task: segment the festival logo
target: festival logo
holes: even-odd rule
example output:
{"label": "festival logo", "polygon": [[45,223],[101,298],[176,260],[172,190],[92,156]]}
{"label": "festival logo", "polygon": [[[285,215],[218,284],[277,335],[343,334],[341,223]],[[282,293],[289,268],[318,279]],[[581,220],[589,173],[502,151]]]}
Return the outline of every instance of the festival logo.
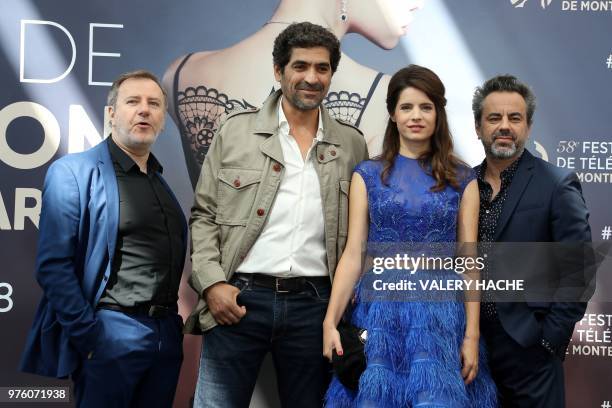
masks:
{"label": "festival logo", "polygon": [[527,0],[510,0],[514,8],[523,8]]}
{"label": "festival logo", "polygon": [[[612,0],[563,0],[559,2],[561,11],[568,12],[602,12],[609,13],[612,9]],[[515,8],[524,8],[529,0],[510,0],[511,5]],[[553,0],[539,0],[541,8],[545,10],[551,7]]]}
{"label": "festival logo", "polygon": [[[523,8],[528,1],[529,0],[510,0],[514,8]],[[553,0],[540,0],[540,4],[543,10],[544,9],[545,9],[551,5],[552,1]]]}
{"label": "festival logo", "polygon": [[542,159],[548,162],[549,161],[549,157],[547,152],[543,145],[537,141],[534,140],[535,150],[537,156],[538,156]]}

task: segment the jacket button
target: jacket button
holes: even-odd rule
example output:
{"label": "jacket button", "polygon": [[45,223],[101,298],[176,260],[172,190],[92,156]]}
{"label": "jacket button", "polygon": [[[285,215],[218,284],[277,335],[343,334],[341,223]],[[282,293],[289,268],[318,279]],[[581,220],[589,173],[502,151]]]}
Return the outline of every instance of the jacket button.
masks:
{"label": "jacket button", "polygon": [[266,213],[265,212],[263,208],[259,208],[258,210],[257,208],[257,215],[261,217],[262,216]]}
{"label": "jacket button", "polygon": [[324,159],[324,155],[322,154],[319,155],[319,160],[323,160]]}
{"label": "jacket button", "polygon": [[235,180],[234,180],[233,184],[236,188],[240,187],[241,184],[239,180],[237,179]]}
{"label": "jacket button", "polygon": [[277,163],[273,165],[273,170],[276,172],[280,172],[281,168],[280,164]]}
{"label": "jacket button", "polygon": [[333,156],[336,156],[336,152],[337,151],[333,150],[329,153]]}

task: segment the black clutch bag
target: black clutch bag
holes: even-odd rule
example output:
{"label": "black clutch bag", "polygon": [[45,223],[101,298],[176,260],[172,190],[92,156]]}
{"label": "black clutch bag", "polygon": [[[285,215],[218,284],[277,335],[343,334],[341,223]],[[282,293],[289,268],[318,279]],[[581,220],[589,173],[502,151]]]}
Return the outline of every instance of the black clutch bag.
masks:
{"label": "black clutch bag", "polygon": [[367,331],[348,323],[341,321],[337,328],[339,333],[344,355],[339,356],[334,349],[332,352],[332,363],[333,369],[337,377],[342,384],[349,389],[354,390],[358,389],[359,378],[365,369],[366,365],[365,351],[364,350],[367,337]]}

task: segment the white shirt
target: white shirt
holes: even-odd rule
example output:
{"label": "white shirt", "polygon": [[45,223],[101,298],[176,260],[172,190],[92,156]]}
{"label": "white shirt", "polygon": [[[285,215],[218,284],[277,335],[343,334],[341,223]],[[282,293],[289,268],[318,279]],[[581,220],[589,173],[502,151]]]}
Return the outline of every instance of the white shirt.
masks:
{"label": "white shirt", "polygon": [[328,276],[324,231],[324,220],[319,180],[314,165],[314,149],[323,136],[323,130],[320,111],[317,134],[303,161],[299,146],[290,132],[289,126],[282,108],[282,97],[278,106],[279,128],[279,138],[285,164],[285,171],[281,180],[278,191],[267,220],[259,237],[237,270],[241,273],[262,273],[279,277],[312,276]]}

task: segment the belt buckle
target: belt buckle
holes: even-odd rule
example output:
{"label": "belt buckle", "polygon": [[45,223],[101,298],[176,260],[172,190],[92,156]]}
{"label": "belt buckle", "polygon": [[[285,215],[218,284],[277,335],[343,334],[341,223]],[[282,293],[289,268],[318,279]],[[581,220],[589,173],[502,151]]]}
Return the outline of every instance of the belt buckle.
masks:
{"label": "belt buckle", "polygon": [[151,305],[149,309],[148,314],[149,317],[158,318],[163,317],[168,315],[169,308],[164,306],[158,305]]}
{"label": "belt buckle", "polygon": [[275,283],[275,288],[277,293],[288,293],[291,291],[287,290],[282,290],[279,288],[280,284],[280,280],[283,278],[276,278]]}

